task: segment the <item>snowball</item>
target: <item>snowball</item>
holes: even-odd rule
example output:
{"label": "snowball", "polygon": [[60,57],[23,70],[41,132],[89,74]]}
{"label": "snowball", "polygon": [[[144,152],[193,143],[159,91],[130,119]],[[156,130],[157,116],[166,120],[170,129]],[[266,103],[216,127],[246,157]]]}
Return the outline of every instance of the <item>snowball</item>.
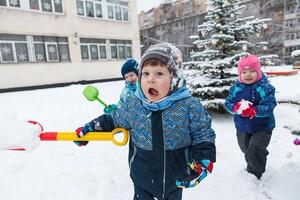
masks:
{"label": "snowball", "polygon": [[240,106],[238,110],[237,109],[237,114],[242,114],[242,111],[247,110],[245,109],[249,108],[249,105],[252,105],[252,102],[242,99],[240,102],[241,105]]}
{"label": "snowball", "polygon": [[2,150],[13,149],[20,149],[24,148],[26,151],[31,150],[37,148],[40,142],[39,133],[40,135],[41,130],[40,126],[30,123],[26,120],[14,118],[10,119],[0,120],[0,149]]}

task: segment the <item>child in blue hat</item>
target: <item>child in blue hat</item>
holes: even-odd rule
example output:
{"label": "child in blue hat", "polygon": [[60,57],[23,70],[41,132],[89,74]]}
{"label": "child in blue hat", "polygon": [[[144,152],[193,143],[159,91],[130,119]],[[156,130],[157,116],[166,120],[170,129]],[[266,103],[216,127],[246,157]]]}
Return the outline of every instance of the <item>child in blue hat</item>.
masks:
{"label": "child in blue hat", "polygon": [[135,94],[136,88],[136,84],[138,77],[138,71],[139,65],[137,61],[133,59],[127,59],[123,65],[122,64],[121,73],[122,75],[125,80],[125,86],[122,91],[120,96],[119,105],[125,102],[127,98]]}
{"label": "child in blue hat", "polygon": [[136,90],[136,84],[138,77],[138,71],[139,65],[137,61],[131,58],[131,59],[126,60],[123,64],[121,68],[121,74],[125,81],[125,85],[121,92],[119,102],[116,104],[112,104],[105,108],[104,111],[107,115],[108,114],[115,110],[125,102],[130,96],[134,95],[134,94]]}

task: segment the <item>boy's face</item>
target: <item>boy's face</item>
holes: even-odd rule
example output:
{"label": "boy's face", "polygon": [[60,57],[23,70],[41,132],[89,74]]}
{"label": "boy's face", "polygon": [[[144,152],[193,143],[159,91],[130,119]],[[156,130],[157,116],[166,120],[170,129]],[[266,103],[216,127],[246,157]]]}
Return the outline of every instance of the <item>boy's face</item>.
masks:
{"label": "boy's face", "polygon": [[162,65],[151,66],[153,65],[144,65],[142,69],[141,80],[141,87],[143,92],[147,99],[151,102],[156,102],[167,96],[170,90],[171,82],[171,75],[166,65],[160,66]]}
{"label": "boy's face", "polygon": [[135,84],[138,78],[139,77],[135,74],[137,73],[131,72],[129,72],[125,74],[124,77],[126,81],[126,82],[130,82]]}
{"label": "boy's face", "polygon": [[247,69],[242,71],[240,76],[241,76],[242,83],[243,82],[246,84],[251,84],[256,82],[257,78],[257,72],[255,70],[251,69]]}

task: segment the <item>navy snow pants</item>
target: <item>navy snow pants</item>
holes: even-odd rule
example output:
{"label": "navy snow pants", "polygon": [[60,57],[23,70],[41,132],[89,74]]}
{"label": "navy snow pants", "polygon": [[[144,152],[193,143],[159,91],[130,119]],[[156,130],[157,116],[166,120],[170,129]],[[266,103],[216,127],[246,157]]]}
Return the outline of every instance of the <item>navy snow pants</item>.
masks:
{"label": "navy snow pants", "polygon": [[239,146],[243,153],[244,153],[245,159],[247,163],[247,170],[248,172],[253,174],[259,179],[265,171],[266,164],[268,152],[267,147],[269,144],[271,139],[272,131],[262,131],[251,134],[247,134],[237,131],[237,137]]}

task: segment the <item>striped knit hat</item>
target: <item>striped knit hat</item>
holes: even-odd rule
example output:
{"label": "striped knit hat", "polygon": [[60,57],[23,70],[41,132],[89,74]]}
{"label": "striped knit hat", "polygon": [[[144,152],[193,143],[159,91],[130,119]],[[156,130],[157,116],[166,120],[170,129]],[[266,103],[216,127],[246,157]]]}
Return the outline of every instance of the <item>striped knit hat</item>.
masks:
{"label": "striped knit hat", "polygon": [[[172,79],[170,91],[173,91],[185,85],[187,83],[186,82],[183,76],[182,67],[182,54],[178,48],[171,44],[164,42],[166,43],[161,43],[153,45],[150,46],[143,55],[141,59],[140,71],[141,71],[146,60],[151,59],[157,59],[161,61],[165,64],[167,65],[172,77]],[[139,82],[140,80],[141,76],[140,78],[139,76]]]}

